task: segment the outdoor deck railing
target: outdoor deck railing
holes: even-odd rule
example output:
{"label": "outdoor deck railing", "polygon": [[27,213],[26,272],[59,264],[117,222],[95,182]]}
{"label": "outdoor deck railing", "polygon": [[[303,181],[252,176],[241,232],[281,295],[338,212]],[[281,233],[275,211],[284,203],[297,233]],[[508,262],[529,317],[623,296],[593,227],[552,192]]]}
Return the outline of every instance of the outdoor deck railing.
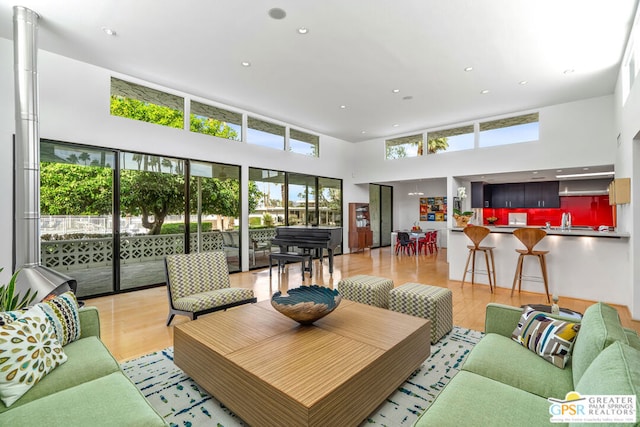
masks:
{"label": "outdoor deck railing", "polygon": [[[58,270],[74,270],[111,265],[113,260],[113,241],[111,237],[86,239],[42,241],[41,246],[42,262],[45,266]],[[125,264],[130,263],[138,263],[155,260],[162,260],[166,255],[184,253],[184,234],[170,234],[168,235],[147,235],[122,237],[120,248],[120,262]],[[213,231],[202,233],[202,246],[201,251],[224,250],[228,252],[237,252],[239,248],[239,240],[232,234],[238,235],[237,231],[226,232]],[[257,229],[248,231],[250,242],[271,240],[275,235],[275,229]],[[190,248],[197,248],[199,238],[196,234],[190,236]],[[234,243],[225,245],[225,241]]]}

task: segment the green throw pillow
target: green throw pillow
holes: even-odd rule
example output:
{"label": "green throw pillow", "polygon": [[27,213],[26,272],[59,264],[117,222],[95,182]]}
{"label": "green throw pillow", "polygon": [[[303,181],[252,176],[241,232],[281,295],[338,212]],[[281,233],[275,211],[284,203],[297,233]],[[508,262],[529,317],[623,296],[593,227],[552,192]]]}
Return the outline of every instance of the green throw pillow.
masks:
{"label": "green throw pillow", "polygon": [[67,357],[55,335],[53,327],[40,307],[34,306],[18,319],[6,325],[0,327],[0,398],[8,408],[47,374],[60,364],[66,362]]}
{"label": "green throw pillow", "polygon": [[73,292],[69,291],[47,301],[36,304],[42,309],[53,326],[57,337],[63,347],[64,346],[78,339],[81,334],[80,322],[79,317],[77,300]]}
{"label": "green throw pillow", "polygon": [[548,317],[544,313],[527,306],[524,309],[517,326],[512,334],[512,339],[540,356],[556,366],[563,369],[570,358],[572,346],[580,327],[580,324],[558,320]]}

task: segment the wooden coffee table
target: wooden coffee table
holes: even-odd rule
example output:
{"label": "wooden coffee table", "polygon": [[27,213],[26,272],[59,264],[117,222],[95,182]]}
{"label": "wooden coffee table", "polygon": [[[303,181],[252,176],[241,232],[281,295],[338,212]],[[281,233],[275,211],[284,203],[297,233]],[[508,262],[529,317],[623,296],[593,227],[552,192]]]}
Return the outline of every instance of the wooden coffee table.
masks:
{"label": "wooden coffee table", "polygon": [[359,424],[383,402],[430,354],[430,320],[344,300],[334,312],[310,326],[301,326],[274,310],[269,300],[214,313],[174,327],[174,362],[201,386],[248,424],[258,426],[346,426]]}

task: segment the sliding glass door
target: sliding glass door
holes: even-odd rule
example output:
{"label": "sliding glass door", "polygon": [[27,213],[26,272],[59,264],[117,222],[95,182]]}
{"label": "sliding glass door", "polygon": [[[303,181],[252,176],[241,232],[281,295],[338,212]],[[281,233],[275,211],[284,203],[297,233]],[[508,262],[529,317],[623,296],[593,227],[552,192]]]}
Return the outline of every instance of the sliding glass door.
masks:
{"label": "sliding glass door", "polygon": [[240,271],[241,240],[239,235],[240,189],[240,166],[193,161],[141,153],[122,152],[60,142],[43,140],[41,144],[41,220],[40,227],[42,264],[72,277],[78,282],[77,296],[82,297],[106,294],[165,283],[164,259],[167,255],[212,250],[223,250],[227,255],[230,271]]}
{"label": "sliding glass door", "polygon": [[202,252],[216,250],[224,250],[227,257],[229,272],[241,271],[241,243],[239,227],[235,220],[239,217],[240,205],[240,166],[195,161],[190,161],[190,172],[189,203],[190,229],[189,252]]}
{"label": "sliding glass door", "polygon": [[120,289],[129,289],[164,283],[165,279],[164,266],[164,256],[176,253],[184,253],[185,241],[184,219],[185,215],[185,160],[144,154],[121,152],[120,159],[119,203],[121,215],[119,219],[119,231]]}
{"label": "sliding glass door", "polygon": [[313,176],[295,173],[287,173],[288,183],[287,189],[288,201],[288,212],[287,219],[288,225],[318,225],[318,220],[316,206],[316,178]]}
{"label": "sliding glass door", "polygon": [[393,188],[389,186],[374,184],[370,184],[369,189],[369,196],[371,223],[371,227],[373,234],[373,243],[372,247],[378,247],[389,246],[391,242],[392,216],[392,192]]}
{"label": "sliding glass door", "polygon": [[320,177],[318,180],[318,225],[325,226],[342,226],[342,183],[340,179],[324,178]]}
{"label": "sliding glass door", "polygon": [[40,148],[40,173],[41,177],[40,200],[41,217],[40,226],[42,264],[76,279],[78,284],[77,295],[81,297],[91,295],[112,292],[114,288],[113,219],[114,172],[116,164],[116,155],[113,151],[42,140]]}

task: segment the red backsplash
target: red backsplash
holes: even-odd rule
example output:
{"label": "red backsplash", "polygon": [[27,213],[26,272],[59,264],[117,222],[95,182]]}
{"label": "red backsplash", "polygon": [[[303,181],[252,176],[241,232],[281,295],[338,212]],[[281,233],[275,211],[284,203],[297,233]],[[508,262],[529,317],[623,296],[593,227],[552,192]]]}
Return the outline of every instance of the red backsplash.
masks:
{"label": "red backsplash", "polygon": [[572,225],[577,226],[598,226],[602,225],[611,226],[615,226],[614,219],[614,214],[615,206],[609,206],[609,195],[603,195],[601,196],[570,196],[560,197],[561,207],[552,209],[528,209],[484,208],[483,213],[486,222],[486,218],[493,216],[497,217],[498,219],[495,225],[508,225],[508,213],[527,213],[527,221],[528,225],[535,225],[544,226],[548,220],[552,226],[560,226],[563,212],[570,212],[572,216]]}

